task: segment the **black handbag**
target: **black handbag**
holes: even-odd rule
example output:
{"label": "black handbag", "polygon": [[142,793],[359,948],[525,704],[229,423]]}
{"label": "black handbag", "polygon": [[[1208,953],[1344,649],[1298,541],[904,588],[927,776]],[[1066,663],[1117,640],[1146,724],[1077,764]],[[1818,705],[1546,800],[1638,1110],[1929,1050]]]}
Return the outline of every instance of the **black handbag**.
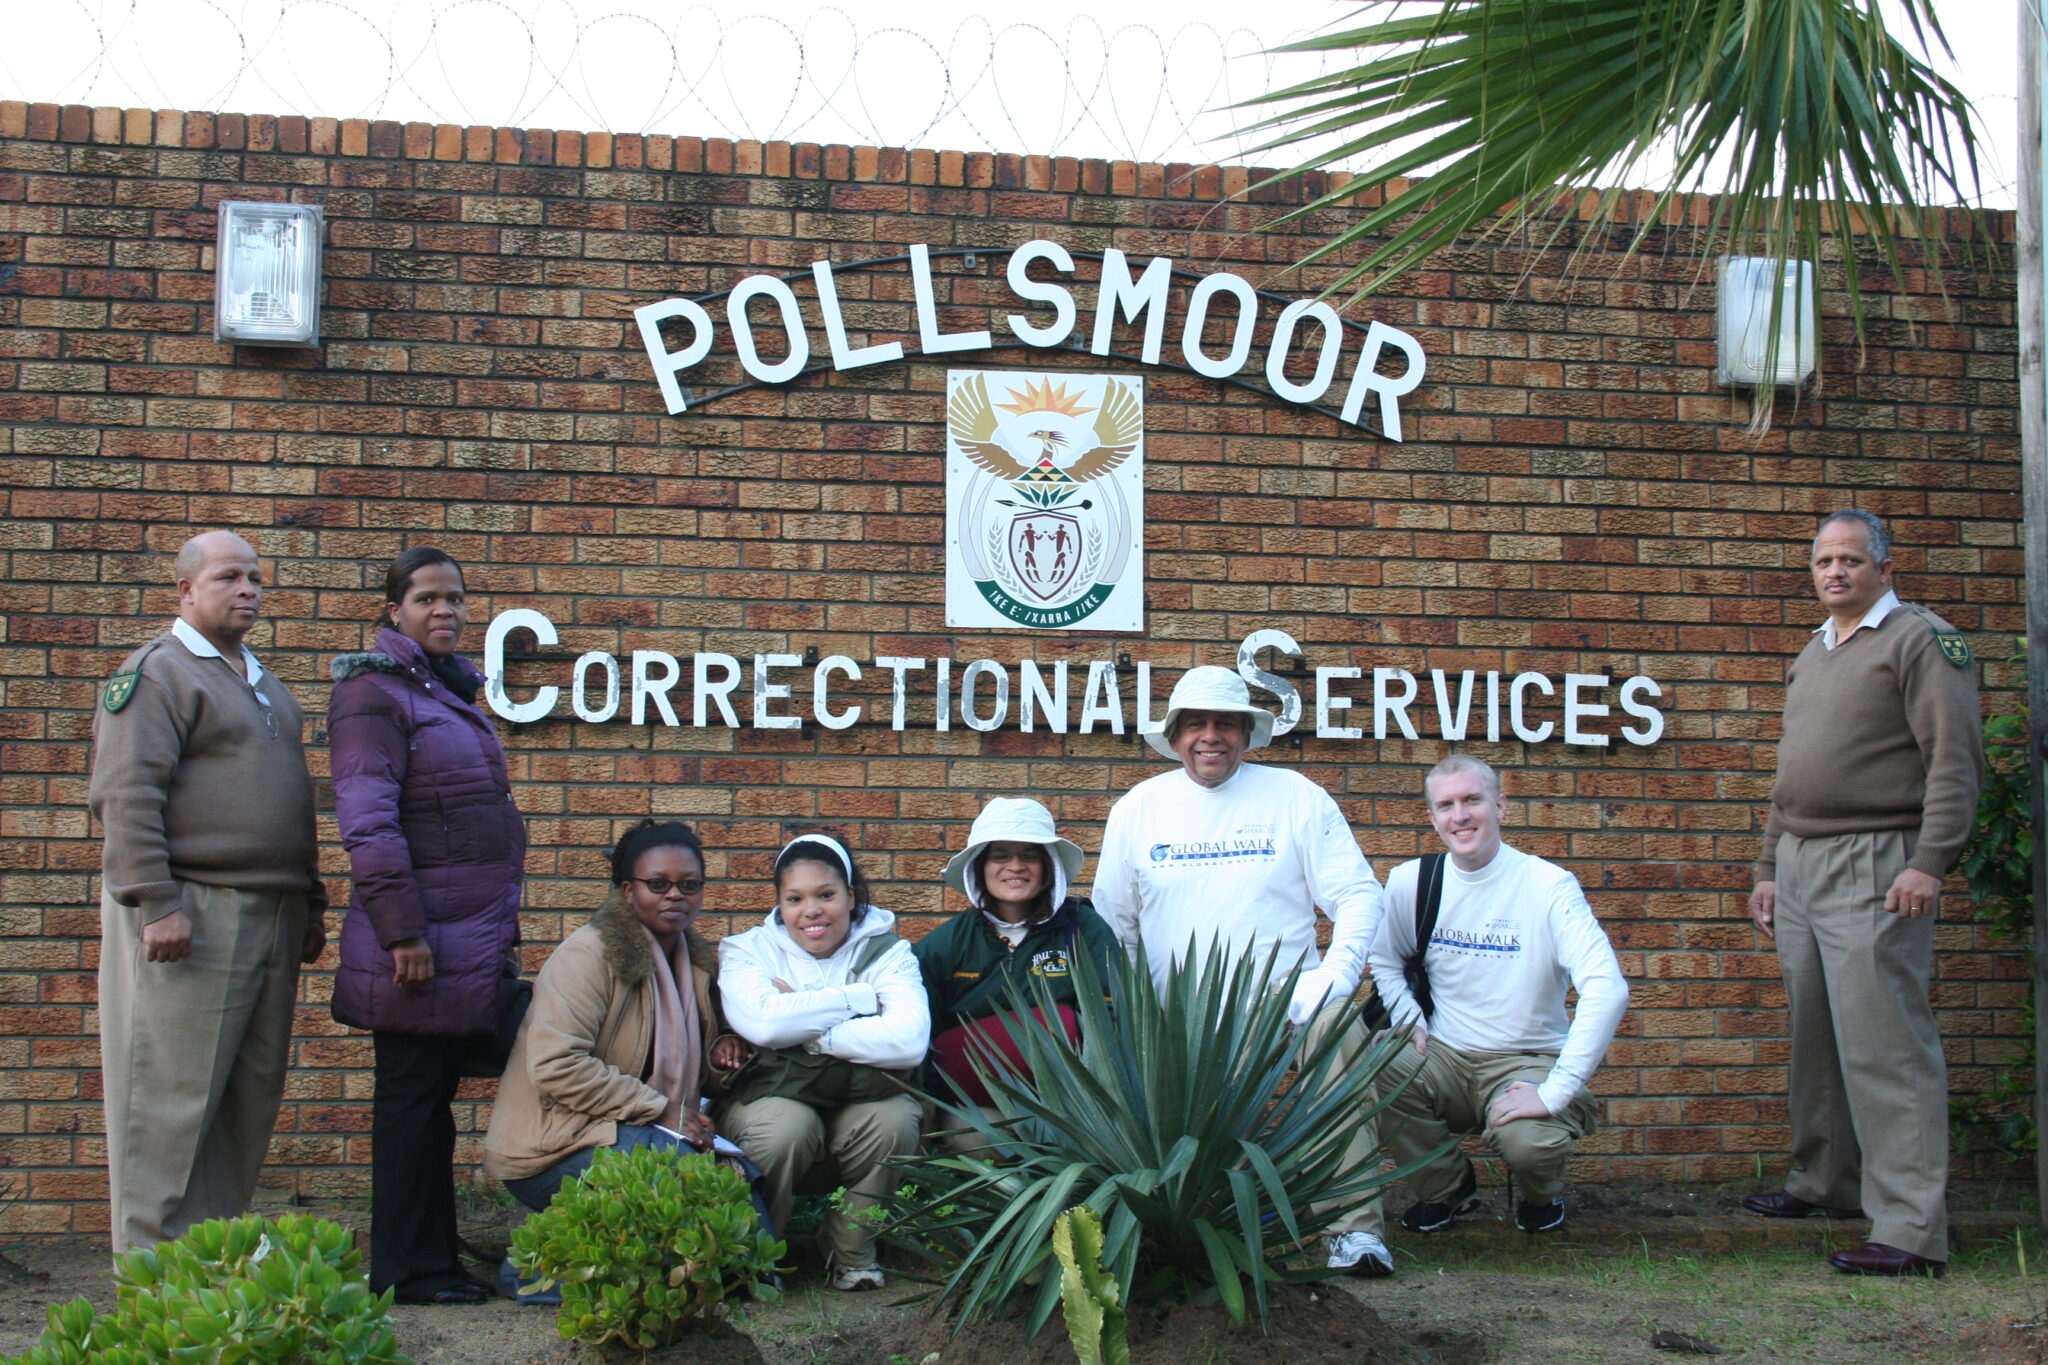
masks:
{"label": "black handbag", "polygon": [[[1418,892],[1415,906],[1416,920],[1415,946],[1401,961],[1403,980],[1427,1021],[1433,1013],[1433,1003],[1426,965],[1426,953],[1438,916],[1442,894],[1444,854],[1428,854],[1418,861]],[[1391,1017],[1377,991],[1365,1006],[1364,1021],[1369,1030],[1377,1031],[1391,1026]]]}

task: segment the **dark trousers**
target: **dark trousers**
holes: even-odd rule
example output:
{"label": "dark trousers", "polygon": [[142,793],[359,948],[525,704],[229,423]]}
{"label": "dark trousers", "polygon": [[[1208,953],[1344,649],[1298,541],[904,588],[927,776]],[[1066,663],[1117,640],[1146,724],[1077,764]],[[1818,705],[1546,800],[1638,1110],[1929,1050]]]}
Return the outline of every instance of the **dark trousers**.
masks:
{"label": "dark trousers", "polygon": [[370,1282],[374,1292],[395,1288],[402,1298],[422,1298],[470,1281],[462,1266],[455,1214],[453,1161],[456,1130],[450,1107],[460,1081],[467,1075],[495,1075],[492,1037],[456,1038],[374,1032],[374,1079]]}

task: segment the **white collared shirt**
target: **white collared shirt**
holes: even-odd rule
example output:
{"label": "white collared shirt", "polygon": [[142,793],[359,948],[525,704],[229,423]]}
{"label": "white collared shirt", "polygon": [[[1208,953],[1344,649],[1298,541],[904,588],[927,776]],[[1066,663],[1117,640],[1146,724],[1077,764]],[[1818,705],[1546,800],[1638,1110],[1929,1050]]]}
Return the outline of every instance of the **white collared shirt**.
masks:
{"label": "white collared shirt", "polygon": [[[1895,591],[1888,589],[1849,633],[1853,634],[1861,629],[1878,627],[1887,616],[1901,605]],[[1834,618],[1831,616],[1812,632],[1821,635],[1824,648],[1829,651],[1834,650],[1842,641],[1837,635]]]}
{"label": "white collared shirt", "polygon": [[[172,635],[194,656],[202,658],[224,658],[222,651],[181,617],[172,623]],[[240,645],[241,661],[247,684],[259,703],[267,709],[273,704],[259,686],[263,671],[260,661],[246,645]]]}

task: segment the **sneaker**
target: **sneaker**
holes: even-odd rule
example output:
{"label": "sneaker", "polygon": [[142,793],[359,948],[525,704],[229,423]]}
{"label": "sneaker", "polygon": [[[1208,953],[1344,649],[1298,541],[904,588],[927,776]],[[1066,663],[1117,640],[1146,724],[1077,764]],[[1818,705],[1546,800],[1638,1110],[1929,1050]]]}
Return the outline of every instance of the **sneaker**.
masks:
{"label": "sneaker", "polygon": [[1418,1233],[1430,1233],[1449,1225],[1455,1218],[1475,1211],[1482,1204],[1477,1192],[1476,1174],[1468,1160],[1465,1166],[1464,1175],[1456,1192],[1449,1202],[1437,1201],[1418,1202],[1400,1215],[1399,1223],[1406,1230]]}
{"label": "sneaker", "polygon": [[1562,1196],[1543,1205],[1520,1199],[1517,1200],[1516,1223],[1524,1231],[1530,1233],[1541,1233],[1553,1230],[1561,1226],[1565,1220],[1565,1208]]}
{"label": "sneaker", "polygon": [[830,1283],[836,1291],[856,1292],[883,1288],[886,1282],[883,1270],[876,1263],[864,1266],[840,1266],[834,1270]]}
{"label": "sneaker", "polygon": [[1352,1232],[1328,1236],[1327,1241],[1328,1254],[1326,1264],[1329,1269],[1347,1271],[1367,1278],[1381,1278],[1393,1275],[1394,1263],[1390,1252],[1380,1237],[1370,1233]]}

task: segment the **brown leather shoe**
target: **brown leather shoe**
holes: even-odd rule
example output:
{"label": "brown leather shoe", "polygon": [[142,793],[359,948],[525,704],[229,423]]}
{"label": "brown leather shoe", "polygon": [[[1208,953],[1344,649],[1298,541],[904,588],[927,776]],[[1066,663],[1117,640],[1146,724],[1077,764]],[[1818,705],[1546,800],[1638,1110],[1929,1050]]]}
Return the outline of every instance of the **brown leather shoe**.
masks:
{"label": "brown leather shoe", "polygon": [[1854,1250],[1837,1252],[1829,1258],[1829,1264],[1838,1271],[1851,1274],[1896,1277],[1912,1275],[1939,1277],[1945,1272],[1945,1262],[1932,1260],[1887,1245],[1871,1242]]}
{"label": "brown leather shoe", "polygon": [[1782,1189],[1750,1195],[1743,1200],[1743,1207],[1749,1211],[1771,1217],[1788,1218],[1802,1218],[1818,1213],[1830,1219],[1862,1219],[1865,1215],[1861,1208],[1836,1208],[1809,1203]]}

